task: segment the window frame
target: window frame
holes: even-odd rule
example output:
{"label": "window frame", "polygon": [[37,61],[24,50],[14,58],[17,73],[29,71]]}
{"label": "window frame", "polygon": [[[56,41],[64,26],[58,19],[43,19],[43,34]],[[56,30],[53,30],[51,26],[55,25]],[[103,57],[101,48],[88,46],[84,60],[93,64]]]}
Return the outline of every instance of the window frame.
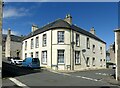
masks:
{"label": "window frame", "polygon": [[36,42],[35,47],[38,48],[39,46],[39,37],[36,37],[36,41],[35,44]]}
{"label": "window frame", "polygon": [[[41,53],[42,55],[41,55],[41,62],[42,64],[47,65],[47,50],[42,51],[42,53]],[[46,56],[44,54],[46,52]],[[42,59],[45,59],[45,60]],[[43,62],[43,61],[45,61]],[[44,55],[44,56],[43,55]],[[46,58],[45,57],[46,57]]]}
{"label": "window frame", "polygon": [[76,46],[79,47],[80,45],[80,36],[77,32],[76,34]]}
{"label": "window frame", "polygon": [[[65,62],[65,50],[63,49],[58,49],[57,52],[57,63],[60,64],[64,64]],[[64,55],[60,57],[62,57],[63,57],[63,60],[59,60],[62,58],[58,58],[61,56],[60,55],[59,52],[59,51],[63,51],[62,55],[63,54]],[[62,62],[59,61],[64,61]]]}
{"label": "window frame", "polygon": [[[35,52],[35,58],[39,58],[39,52],[37,52],[39,51]],[[38,54],[38,55],[37,56],[37,54]]]}
{"label": "window frame", "polygon": [[103,50],[101,46],[100,48],[100,54],[101,52],[101,55]]}
{"label": "window frame", "polygon": [[43,42],[42,45],[43,47],[47,46],[47,34],[43,34],[43,39],[42,37],[43,41],[41,42]]}
{"label": "window frame", "polygon": [[[65,31],[57,31],[57,42],[58,44],[64,44],[65,41]],[[59,34],[61,34],[60,36]],[[62,40],[61,42],[60,40]],[[61,36],[63,36],[61,37]],[[60,33],[61,32],[61,33]],[[63,33],[63,34],[62,34]],[[63,40],[62,39],[63,39]]]}
{"label": "window frame", "polygon": [[25,53],[25,58],[27,58],[27,53]]}
{"label": "window frame", "polygon": [[95,66],[95,57],[93,57],[92,60],[92,66]]}
{"label": "window frame", "polygon": [[34,39],[32,37],[31,42],[31,49],[35,48],[34,47]]}
{"label": "window frame", "polygon": [[27,50],[27,41],[25,41],[25,50]]}
{"label": "window frame", "polygon": [[90,38],[88,36],[86,41],[87,43],[87,49],[90,49]]}
{"label": "window frame", "polygon": [[33,52],[31,52],[31,56],[33,59]]}
{"label": "window frame", "polygon": [[92,52],[95,53],[95,47],[97,47],[93,44],[92,48]]}
{"label": "window frame", "polygon": [[[80,65],[81,64],[81,60],[80,51],[75,51],[75,65]],[[79,58],[76,57],[76,55],[78,52]],[[77,61],[78,61],[78,62],[77,63]]]}
{"label": "window frame", "polygon": [[90,67],[90,57],[87,57],[86,63],[87,67]]}

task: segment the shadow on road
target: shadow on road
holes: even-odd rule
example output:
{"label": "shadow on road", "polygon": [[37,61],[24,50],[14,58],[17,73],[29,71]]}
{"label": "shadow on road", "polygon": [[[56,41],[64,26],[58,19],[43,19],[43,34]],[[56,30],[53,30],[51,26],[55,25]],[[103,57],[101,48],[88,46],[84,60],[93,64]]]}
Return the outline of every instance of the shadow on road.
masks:
{"label": "shadow on road", "polygon": [[42,72],[42,69],[40,68],[36,69],[24,68],[19,66],[13,65],[8,63],[2,62],[2,78],[11,77],[13,77],[25,75],[35,73]]}

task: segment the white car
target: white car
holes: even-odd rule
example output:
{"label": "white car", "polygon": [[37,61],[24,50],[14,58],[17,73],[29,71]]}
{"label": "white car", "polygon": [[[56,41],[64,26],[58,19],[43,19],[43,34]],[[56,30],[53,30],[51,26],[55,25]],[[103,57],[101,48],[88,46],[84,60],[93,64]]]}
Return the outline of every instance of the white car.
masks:
{"label": "white car", "polygon": [[10,63],[15,65],[18,64],[18,65],[22,64],[23,60],[18,59],[16,58],[12,58],[10,61]]}

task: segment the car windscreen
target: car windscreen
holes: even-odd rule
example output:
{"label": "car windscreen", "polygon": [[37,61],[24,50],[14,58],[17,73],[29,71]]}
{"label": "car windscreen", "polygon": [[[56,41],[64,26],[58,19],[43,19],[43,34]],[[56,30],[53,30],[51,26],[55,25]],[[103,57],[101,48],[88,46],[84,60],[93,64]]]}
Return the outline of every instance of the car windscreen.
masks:
{"label": "car windscreen", "polygon": [[33,57],[32,62],[38,63],[39,61],[39,59],[38,58],[34,58]]}

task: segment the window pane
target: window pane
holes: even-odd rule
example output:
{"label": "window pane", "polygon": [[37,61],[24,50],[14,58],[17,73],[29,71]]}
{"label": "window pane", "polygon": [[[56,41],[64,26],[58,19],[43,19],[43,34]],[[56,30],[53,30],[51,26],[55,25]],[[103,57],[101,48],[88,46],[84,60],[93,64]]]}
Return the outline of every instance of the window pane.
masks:
{"label": "window pane", "polygon": [[60,31],[62,32],[58,32],[58,43],[64,43],[64,31]]}
{"label": "window pane", "polygon": [[46,46],[47,45],[46,40],[47,42],[47,37],[45,33],[43,36],[43,46]]}
{"label": "window pane", "polygon": [[40,47],[39,46],[39,37],[36,37],[36,48]]}
{"label": "window pane", "polygon": [[33,39],[31,39],[31,48],[32,50],[34,46]]}
{"label": "window pane", "polygon": [[79,38],[79,34],[76,34],[76,46],[79,46],[79,41],[80,43]]}
{"label": "window pane", "polygon": [[80,64],[80,51],[75,51],[75,64]]}
{"label": "window pane", "polygon": [[42,63],[45,64],[47,63],[47,51],[42,51]]}
{"label": "window pane", "polygon": [[64,50],[58,50],[58,63],[64,63]]}

